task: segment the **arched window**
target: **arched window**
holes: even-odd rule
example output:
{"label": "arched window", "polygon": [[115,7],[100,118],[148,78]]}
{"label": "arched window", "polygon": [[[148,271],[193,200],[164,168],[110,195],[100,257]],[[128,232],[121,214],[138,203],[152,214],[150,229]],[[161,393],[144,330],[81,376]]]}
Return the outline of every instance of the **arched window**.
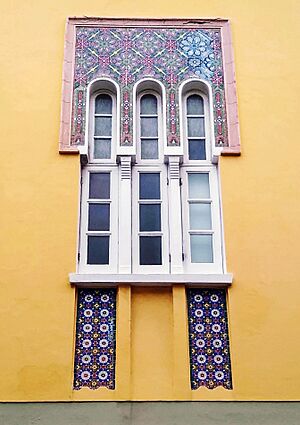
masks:
{"label": "arched window", "polygon": [[206,160],[206,138],[205,117],[204,100],[202,96],[198,93],[189,94],[186,98],[186,127],[188,159],[191,160]]}
{"label": "arched window", "polygon": [[161,95],[155,91],[145,90],[140,92],[137,98],[137,144],[138,162],[143,161],[149,162],[150,161],[159,161],[162,156],[162,108]]}
{"label": "arched window", "polygon": [[133,251],[132,265],[134,273],[169,273],[168,254],[168,215],[167,192],[167,171],[163,159],[163,148],[162,144],[163,124],[162,90],[159,84],[152,81],[144,81],[138,88],[136,98],[136,124],[137,162],[133,169],[133,233],[132,237]]}
{"label": "arched window", "polygon": [[107,91],[101,91],[95,93],[91,98],[90,131],[90,156],[92,160],[99,161],[106,160],[110,161],[113,159],[113,155],[115,151],[116,139],[116,99],[114,93]]}
{"label": "arched window", "polygon": [[111,95],[104,93],[99,93],[95,98],[94,121],[93,149],[93,159],[111,159],[111,154],[112,141],[113,101]]}
{"label": "arched window", "polygon": [[88,126],[88,163],[83,166],[82,171],[81,215],[80,230],[79,265],[79,271],[86,272],[111,273],[117,271],[118,221],[118,167],[116,161],[117,131],[117,99],[118,95],[115,83],[107,80],[97,80],[90,85],[89,102],[89,113],[87,118]]}
{"label": "arched window", "polygon": [[218,174],[217,166],[211,162],[211,149],[213,136],[211,122],[211,113],[209,105],[209,90],[202,82],[192,81],[184,86],[182,92],[182,119],[184,151],[184,159],[181,167],[182,187],[183,246],[184,258],[184,268],[186,272],[195,273],[219,273],[223,272],[222,254],[221,221]]}

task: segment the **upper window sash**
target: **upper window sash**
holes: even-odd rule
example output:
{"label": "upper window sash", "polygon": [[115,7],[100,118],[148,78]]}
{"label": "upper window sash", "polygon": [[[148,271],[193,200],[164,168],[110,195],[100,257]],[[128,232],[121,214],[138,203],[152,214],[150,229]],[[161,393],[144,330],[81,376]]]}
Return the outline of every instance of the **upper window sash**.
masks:
{"label": "upper window sash", "polygon": [[163,131],[162,127],[163,123],[162,114],[163,114],[162,107],[162,100],[160,94],[153,90],[144,90],[138,93],[136,102],[137,102],[136,126],[137,138],[137,162],[140,164],[154,164],[163,162],[163,156],[162,135]]}
{"label": "upper window sash", "polygon": [[207,164],[211,163],[211,142],[212,138],[210,120],[209,102],[207,95],[198,90],[191,90],[183,95],[182,104],[182,118],[181,123],[183,130],[184,158],[184,162],[190,164]]}
{"label": "upper window sash", "polygon": [[118,255],[118,172],[117,167],[85,167],[82,171],[82,192],[81,207],[79,261],[78,266],[79,272],[112,273],[117,273]]}
{"label": "upper window sash", "polygon": [[89,156],[92,163],[115,163],[117,138],[117,115],[116,94],[109,90],[99,90],[92,94],[90,98],[89,119]]}

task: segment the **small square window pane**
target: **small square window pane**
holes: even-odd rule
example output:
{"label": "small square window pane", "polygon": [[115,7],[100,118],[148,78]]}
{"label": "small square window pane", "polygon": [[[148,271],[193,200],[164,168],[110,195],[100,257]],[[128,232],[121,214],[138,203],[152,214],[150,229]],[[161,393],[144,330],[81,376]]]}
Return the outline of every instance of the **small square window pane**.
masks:
{"label": "small square window pane", "polygon": [[204,160],[206,159],[206,155],[205,140],[197,140],[193,139],[188,141],[189,159],[190,160]]}
{"label": "small square window pane", "polygon": [[193,199],[210,198],[209,181],[209,174],[207,173],[189,173],[188,175],[189,187],[189,198]]}
{"label": "small square window pane", "polygon": [[204,118],[188,118],[188,137],[205,137],[204,124]]}
{"label": "small square window pane", "polygon": [[212,263],[213,261],[212,237],[212,236],[213,235],[191,235],[191,262],[194,263]]}
{"label": "small square window pane", "polygon": [[109,236],[88,236],[88,249],[87,264],[91,264],[100,265],[109,264]]}
{"label": "small square window pane", "polygon": [[161,236],[154,236],[156,237],[148,236],[149,237],[140,236],[140,265],[160,265],[162,264],[161,241]]}
{"label": "small square window pane", "polygon": [[102,95],[98,95],[95,100],[95,113],[98,114],[112,114],[112,99],[109,95],[105,94],[100,94]]}
{"label": "small square window pane", "polygon": [[110,205],[108,204],[91,204],[90,202],[89,207],[88,230],[91,231],[109,231],[110,227]]}
{"label": "small square window pane", "polygon": [[200,96],[195,94],[190,96],[189,96],[187,100],[187,114],[190,115],[204,115],[204,111],[203,98]]}
{"label": "small square window pane", "polygon": [[193,203],[189,205],[190,230],[210,230],[212,226],[211,221],[211,204]]}
{"label": "small square window pane", "polygon": [[99,116],[101,117],[95,117],[95,126],[94,135],[97,136],[111,136],[112,134],[112,118],[110,117],[103,117]]}
{"label": "small square window pane", "polygon": [[141,101],[141,114],[149,115],[153,115],[157,114],[157,100],[155,96],[150,94],[142,96]]}
{"label": "small square window pane", "polygon": [[142,199],[160,199],[160,174],[158,173],[140,173],[140,177],[139,198]]}
{"label": "small square window pane", "polygon": [[142,117],[141,120],[141,136],[144,137],[157,137],[158,135],[158,125],[157,118],[153,117]]}
{"label": "small square window pane", "polygon": [[140,204],[140,231],[160,231],[161,229],[161,208],[160,204]]}
{"label": "small square window pane", "polygon": [[110,199],[110,173],[90,173],[90,181],[89,194],[89,198],[94,199]]}
{"label": "small square window pane", "polygon": [[141,139],[141,159],[158,159],[158,139]]}
{"label": "small square window pane", "polygon": [[97,159],[110,159],[111,157],[111,139],[94,139],[94,158]]}

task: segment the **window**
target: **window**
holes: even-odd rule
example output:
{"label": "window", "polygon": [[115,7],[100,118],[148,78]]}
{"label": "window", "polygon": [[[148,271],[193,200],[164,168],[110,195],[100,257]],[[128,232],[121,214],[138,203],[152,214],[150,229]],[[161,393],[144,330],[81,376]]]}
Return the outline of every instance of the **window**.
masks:
{"label": "window", "polygon": [[[212,133],[211,113],[209,105],[209,92],[206,86],[196,81],[184,83],[180,92],[181,99],[183,146],[182,164],[179,157],[174,168],[171,163],[165,164],[164,145],[164,93],[159,84],[153,81],[144,81],[138,85],[135,94],[135,104],[136,162],[131,165],[121,157],[119,163],[116,162],[117,145],[117,92],[109,81],[106,87],[102,81],[90,97],[89,136],[90,162],[83,168],[82,179],[80,253],[79,272],[104,273],[117,273],[124,269],[128,273],[153,274],[178,273],[223,273],[220,205],[217,168],[211,161],[211,145]],[[125,267],[118,260],[126,257]],[[127,222],[122,221],[126,209]]]}
{"label": "window", "polygon": [[167,173],[166,166],[163,162],[162,127],[162,95],[159,88],[150,81],[150,85],[158,90],[150,90],[146,88],[149,83],[143,82],[141,91],[137,93],[137,121],[136,125],[137,131],[137,163],[133,168],[133,201],[132,205],[133,219],[133,232],[132,236],[133,250],[133,273],[164,273],[169,271],[168,250],[168,217],[167,184]]}
{"label": "window", "polygon": [[205,136],[207,126],[205,120],[207,117],[207,101],[204,105],[204,98],[196,92],[197,93],[189,93],[185,100],[186,125],[185,128],[186,138],[187,144],[186,142],[187,157],[189,161],[198,160],[206,160],[206,154],[207,150],[206,143],[207,138]]}
{"label": "window", "polygon": [[184,268],[187,273],[203,273],[222,272],[222,259],[219,190],[217,168],[211,161],[211,128],[208,96],[206,87],[194,81],[188,83],[183,87],[182,96],[182,122],[185,147],[184,160],[181,168],[182,188],[183,245],[185,262]]}
{"label": "window", "polygon": [[161,155],[161,148],[160,144],[161,136],[161,103],[160,98],[156,92],[142,92],[138,98],[138,107],[139,119],[138,128],[138,144],[139,160],[158,160]]}
{"label": "window", "polygon": [[81,220],[80,251],[80,259],[79,266],[81,271],[93,271],[103,273],[116,272],[117,268],[117,244],[118,236],[117,232],[118,212],[117,204],[118,182],[117,168],[92,167],[85,167],[82,172],[82,197]]}
{"label": "window", "polygon": [[183,219],[185,263],[185,268],[187,272],[195,273],[200,272],[204,273],[215,272],[222,273],[220,213],[217,172],[214,167],[182,166],[182,205]]}
{"label": "window", "polygon": [[113,108],[113,100],[110,94],[104,93],[99,93],[95,98],[95,102],[93,102],[94,107],[93,136],[93,159],[111,159],[112,137],[112,130],[113,126],[112,124],[113,116],[112,112]]}
{"label": "window", "polygon": [[116,114],[112,112],[116,110],[116,98],[110,91],[101,91],[96,93],[91,97],[90,126],[90,156],[94,162],[106,160],[111,160],[115,151],[113,142],[116,138]]}

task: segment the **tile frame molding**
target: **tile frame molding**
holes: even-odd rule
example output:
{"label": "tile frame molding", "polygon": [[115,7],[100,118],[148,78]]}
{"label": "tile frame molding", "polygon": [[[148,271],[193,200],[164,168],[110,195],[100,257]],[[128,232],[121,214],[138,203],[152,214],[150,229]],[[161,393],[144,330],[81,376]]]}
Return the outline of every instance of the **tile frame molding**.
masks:
{"label": "tile frame molding", "polygon": [[222,47],[222,53],[224,73],[225,96],[228,138],[228,146],[220,148],[220,154],[224,156],[239,156],[241,153],[236,84],[230,24],[229,19],[213,18],[193,18],[179,19],[175,18],[159,19],[129,18],[110,18],[88,17],[69,17],[67,21],[65,34],[64,53],[63,75],[62,82],[62,98],[60,124],[59,145],[59,153],[64,154],[80,154],[82,148],[77,146],[71,145],[71,136],[72,114],[74,73],[75,53],[75,41],[76,27],[81,26],[98,27],[125,28],[132,27],[136,28],[141,27],[178,28],[193,29],[219,29],[221,33]]}

